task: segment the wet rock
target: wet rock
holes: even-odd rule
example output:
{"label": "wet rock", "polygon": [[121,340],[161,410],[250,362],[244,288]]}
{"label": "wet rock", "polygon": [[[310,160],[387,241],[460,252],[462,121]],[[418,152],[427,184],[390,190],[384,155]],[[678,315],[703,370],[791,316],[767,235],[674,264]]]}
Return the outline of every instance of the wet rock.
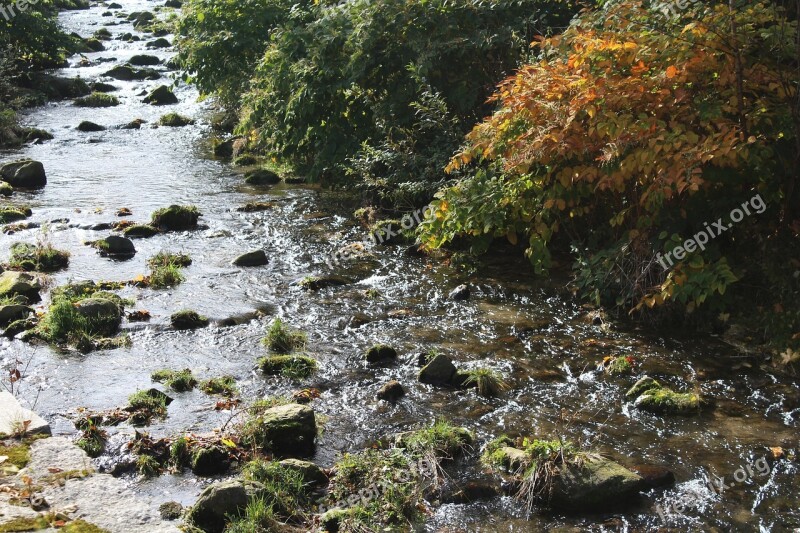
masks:
{"label": "wet rock", "polygon": [[94,92],[89,95],[84,97],[78,98],[74,100],[74,105],[78,107],[99,108],[119,106],[120,102],[116,97],[106,93]]}
{"label": "wet rock", "polygon": [[99,52],[107,50],[100,39],[94,38],[88,38],[83,40],[83,44],[86,50],[90,52]]}
{"label": "wet rock", "polygon": [[258,434],[261,441],[254,444],[278,454],[297,455],[310,455],[313,451],[317,429],[314,411],[305,405],[295,404],[272,407],[264,412],[259,421],[260,426]]}
{"label": "wet rock", "polygon": [[161,60],[157,57],[152,55],[142,54],[138,54],[131,57],[128,62],[129,64],[137,66],[151,66],[160,64]]}
{"label": "wet rock", "polygon": [[149,68],[141,69],[137,69],[129,65],[122,65],[111,69],[102,75],[108,77],[123,81],[132,81],[155,80],[161,77],[157,71]]}
{"label": "wet rock", "polygon": [[468,481],[455,492],[442,497],[442,503],[466,504],[477,501],[491,500],[501,495],[501,491],[499,485],[495,480],[488,479],[486,480]]}
{"label": "wet rock", "polygon": [[136,224],[128,227],[124,230],[124,236],[131,238],[147,238],[159,233],[159,230],[149,225]]}
{"label": "wet rock", "polygon": [[225,451],[216,446],[200,447],[193,454],[191,460],[191,468],[194,474],[201,476],[211,476],[221,474],[227,471],[230,466],[229,456]]}
{"label": "wet rock", "polygon": [[198,314],[197,312],[189,310],[183,310],[175,313],[170,316],[170,319],[172,327],[177,330],[187,330],[201,328],[207,326],[210,320],[206,317]]}
{"label": "wet rock", "polygon": [[166,39],[162,37],[155,40],[147,43],[146,46],[148,48],[155,49],[164,48],[168,48],[172,46],[170,42]]}
{"label": "wet rock", "polygon": [[82,78],[65,78],[41,72],[35,72],[24,75],[20,79],[20,83],[23,87],[36,90],[45,94],[50,99],[69,99],[89,95],[91,91],[87,83]]}
{"label": "wet rock", "polygon": [[649,488],[656,488],[670,486],[675,483],[675,477],[673,472],[667,468],[662,466],[642,464],[630,467],[630,470],[640,476],[644,485]]}
{"label": "wet rock", "polygon": [[26,303],[31,304],[39,302],[41,299],[39,292],[41,286],[37,278],[27,273],[19,272],[7,271],[0,274],[0,298],[11,298],[18,296],[24,299]]}
{"label": "wet rock", "polygon": [[389,346],[381,344],[375,345],[369,348],[365,355],[366,363],[373,364],[381,364],[391,362],[397,359],[397,354],[396,350]]}
{"label": "wet rock", "polygon": [[122,126],[121,129],[140,129],[142,125],[147,123],[145,120],[141,119],[136,119],[131,122],[127,124]]}
{"label": "wet rock", "polygon": [[[0,435],[17,435],[21,432],[23,435],[34,434],[50,434],[51,432],[49,424],[35,413],[22,407],[13,395],[6,391],[0,391]],[[27,425],[21,427],[20,423],[27,423]]]}
{"label": "wet rock", "polygon": [[182,127],[195,124],[195,122],[191,118],[181,115],[177,113],[169,113],[162,116],[159,120],[159,124],[163,126],[170,127]]}
{"label": "wet rock", "polygon": [[328,481],[328,477],[324,473],[321,468],[312,462],[293,458],[280,460],[279,464],[286,468],[300,473],[305,484],[321,486],[327,485]]}
{"label": "wet rock", "polygon": [[13,193],[13,188],[10,184],[0,181],[0,195],[7,197],[10,197]]}
{"label": "wet rock", "polygon": [[470,295],[470,288],[468,284],[463,284],[458,286],[449,293],[448,298],[455,301],[461,301],[469,299]]}
{"label": "wet rock", "polygon": [[568,512],[581,513],[611,507],[618,507],[622,504],[632,501],[630,497],[643,488],[642,478],[616,462],[594,455],[583,457],[581,461],[569,461],[561,465],[558,476],[554,479],[550,500],[553,506]]}
{"label": "wet rock", "polygon": [[179,9],[181,8],[183,4],[180,0],[167,0],[164,5],[164,7]]}
{"label": "wet rock", "polygon": [[685,416],[696,414],[700,411],[701,401],[699,395],[695,393],[677,393],[671,390],[664,388],[659,389],[652,389],[639,396],[633,404],[636,408],[656,414],[671,414]]}
{"label": "wet rock", "polygon": [[129,238],[111,235],[96,242],[95,245],[101,255],[117,258],[129,258],[134,256],[136,252],[133,242]]}
{"label": "wet rock", "polygon": [[36,189],[44,187],[47,182],[46,175],[43,164],[41,162],[30,160],[22,160],[3,164],[0,168],[0,176],[2,180],[8,183],[13,187],[18,188]]}
{"label": "wet rock", "polygon": [[194,229],[197,227],[197,223],[200,213],[194,206],[186,206],[173,205],[157,210],[152,214],[151,221],[151,225],[164,231],[178,231]]}
{"label": "wet rock", "polygon": [[146,11],[140,12],[139,11],[130,13],[127,17],[127,20],[131,22],[148,22],[154,20],[156,16],[152,12]]}
{"label": "wet rock", "polygon": [[172,91],[166,85],[162,85],[151,91],[143,101],[143,103],[160,106],[161,105],[169,105],[178,103],[178,99]]}
{"label": "wet rock", "polygon": [[236,266],[245,267],[259,266],[266,265],[269,261],[266,253],[262,250],[255,250],[242,254],[233,260],[232,264]]}
{"label": "wet rock", "polygon": [[93,325],[92,333],[105,336],[110,336],[117,332],[122,318],[122,310],[116,303],[108,299],[91,297],[81,300],[76,305],[77,312],[82,316],[90,319]]}
{"label": "wet rock", "polygon": [[309,276],[301,280],[298,284],[303,290],[315,291],[334,286],[342,286],[351,283],[351,280],[342,276],[332,275],[327,276]]}
{"label": "wet rock", "polygon": [[92,132],[105,131],[106,129],[105,127],[89,121],[82,121],[77,127],[78,130],[84,132]]}
{"label": "wet rock", "polygon": [[116,86],[107,83],[101,82],[92,82],[91,87],[92,91],[101,92],[113,92],[119,90]]}
{"label": "wet rock", "polygon": [[405,395],[405,390],[399,382],[395,380],[392,380],[388,382],[378,391],[377,396],[378,399],[394,403]]}
{"label": "wet rock", "polygon": [[245,183],[251,185],[271,185],[279,183],[281,180],[279,175],[266,169],[259,169],[245,174]]}
{"label": "wet rock", "polygon": [[437,354],[429,363],[421,369],[418,375],[418,380],[423,383],[438,385],[451,385],[457,371],[456,367],[448,357],[442,354]]}
{"label": "wet rock", "polygon": [[531,462],[531,458],[529,454],[522,450],[510,446],[506,446],[498,449],[497,458],[501,465],[509,471],[515,473],[522,472],[530,466]]}
{"label": "wet rock", "polygon": [[113,3],[108,4],[107,8],[110,9],[122,9],[122,6],[119,4],[115,2],[111,2]]}
{"label": "wet rock", "polygon": [[110,40],[112,36],[111,32],[106,28],[101,28],[94,32],[93,36],[95,39],[102,40]]}
{"label": "wet rock", "polygon": [[159,507],[159,512],[162,519],[167,520],[176,520],[181,518],[183,511],[183,507],[180,503],[173,501],[163,503]]}
{"label": "wet rock", "polygon": [[33,311],[30,307],[19,304],[14,304],[10,305],[0,305],[0,327],[6,327],[13,322],[23,320],[29,316]]}
{"label": "wet rock", "polygon": [[244,511],[248,502],[248,495],[244,485],[239,481],[231,480],[213,484],[206,488],[200,495],[197,501],[188,514],[188,521],[196,527],[207,533],[221,533],[225,528],[228,516],[235,516]]}
{"label": "wet rock", "polygon": [[10,339],[15,337],[21,333],[31,330],[38,324],[38,320],[34,316],[29,318],[14,321],[9,324],[2,333],[3,336]]}
{"label": "wet rock", "polygon": [[236,136],[225,140],[216,142],[213,149],[214,156],[227,159],[231,158],[238,153],[238,146],[246,142],[245,139],[240,136]]}

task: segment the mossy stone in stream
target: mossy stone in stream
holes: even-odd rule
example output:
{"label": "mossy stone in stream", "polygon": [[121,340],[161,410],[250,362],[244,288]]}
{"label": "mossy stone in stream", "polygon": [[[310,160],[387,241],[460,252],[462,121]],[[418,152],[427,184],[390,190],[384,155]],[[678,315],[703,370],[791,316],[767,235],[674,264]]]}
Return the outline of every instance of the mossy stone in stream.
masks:
{"label": "mossy stone in stream", "polygon": [[648,376],[644,376],[635,383],[625,394],[626,398],[631,399],[635,399],[645,392],[649,390],[662,388],[662,385],[654,379]]}
{"label": "mossy stone in stream", "polygon": [[0,181],[0,195],[7,197],[11,196],[13,193],[13,187],[9,184],[5,182]]}
{"label": "mossy stone in stream", "polygon": [[634,403],[636,408],[656,414],[672,414],[686,416],[698,413],[701,406],[701,400],[699,395],[695,393],[678,393],[666,388],[650,389],[638,397]]}
{"label": "mossy stone in stream", "polygon": [[266,169],[259,169],[245,174],[245,183],[251,185],[271,185],[279,183],[281,181],[280,176],[276,173]]}
{"label": "mossy stone in stream", "polygon": [[163,126],[170,127],[181,127],[194,124],[194,120],[176,113],[169,113],[162,116],[159,120],[159,124]]}
{"label": "mossy stone in stream", "polygon": [[245,511],[249,500],[247,490],[240,480],[230,480],[216,483],[209,486],[201,493],[196,502],[189,512],[187,518],[187,522],[205,532],[222,532],[225,528],[230,519],[228,517],[237,515]]}
{"label": "mossy stone in stream", "polygon": [[225,472],[229,469],[230,465],[228,454],[223,450],[216,446],[198,447],[194,452],[192,456],[190,465],[194,474],[201,476],[211,476],[221,474]]}
{"label": "mossy stone in stream", "polygon": [[210,323],[208,318],[199,314],[195,311],[189,310],[183,310],[175,313],[170,316],[170,320],[173,327],[178,330],[185,330],[201,328],[206,326]]}
{"label": "mossy stone in stream", "polygon": [[443,354],[436,354],[420,371],[418,375],[418,380],[422,383],[437,385],[452,385],[457,372],[456,367],[448,357]]}
{"label": "mossy stone in stream", "polygon": [[151,226],[158,228],[164,231],[178,231],[196,229],[198,219],[201,214],[195,206],[170,205],[172,206],[160,209],[152,213],[151,220]]}
{"label": "mossy stone in stream", "polygon": [[41,299],[39,292],[41,286],[37,278],[29,274],[22,272],[7,271],[0,274],[0,299],[12,299],[19,296],[27,304],[38,303]]}
{"label": "mossy stone in stream", "polygon": [[152,55],[142,54],[136,54],[130,58],[128,62],[132,65],[141,66],[151,66],[160,64],[161,60],[157,57]]}
{"label": "mossy stone in stream", "polygon": [[170,88],[165,85],[161,85],[150,92],[143,102],[149,104],[158,106],[165,105],[177,104],[179,100],[176,95],[172,92]]}
{"label": "mossy stone in stream", "polygon": [[30,210],[26,210],[23,208],[6,206],[4,207],[0,207],[0,224],[4,224],[17,221],[27,219],[30,215]]}
{"label": "mossy stone in stream", "polygon": [[79,107],[87,107],[94,108],[118,106],[120,104],[119,100],[115,96],[104,93],[94,92],[87,96],[75,99],[74,104]]}
{"label": "mossy stone in stream", "polygon": [[300,379],[308,377],[317,369],[318,365],[314,359],[305,355],[293,354],[291,355],[276,355],[264,357],[258,360],[258,365],[262,372],[268,375],[280,375],[295,379]]}
{"label": "mossy stone in stream", "polygon": [[378,344],[369,348],[366,353],[365,356],[366,361],[370,364],[380,364],[393,361],[397,359],[397,351],[388,345]]}
{"label": "mossy stone in stream", "polygon": [[261,414],[247,422],[242,436],[244,445],[249,445],[278,454],[299,455],[310,455],[314,449],[314,443],[317,432],[316,420],[314,411],[305,405],[295,404],[287,404],[266,409]]}
{"label": "mossy stone in stream", "polygon": [[150,237],[159,233],[158,229],[150,225],[139,224],[135,224],[128,227],[123,231],[124,235],[129,238],[146,238]]}

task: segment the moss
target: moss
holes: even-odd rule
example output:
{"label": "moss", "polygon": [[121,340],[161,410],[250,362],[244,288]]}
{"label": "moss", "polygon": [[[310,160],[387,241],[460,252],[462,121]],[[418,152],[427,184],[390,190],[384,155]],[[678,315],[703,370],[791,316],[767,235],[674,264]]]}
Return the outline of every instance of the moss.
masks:
{"label": "moss", "polygon": [[119,324],[119,317],[101,314],[96,316],[85,316],[80,314],[74,304],[69,299],[59,298],[54,300],[48,311],[39,323],[36,329],[38,335],[45,340],[55,343],[66,342],[80,346],[90,344],[94,338],[116,331]]}
{"label": "moss", "polygon": [[258,365],[262,372],[268,375],[280,375],[294,379],[301,379],[309,377],[318,367],[317,363],[313,358],[303,355],[295,354],[293,355],[282,355],[270,356],[259,359]]}
{"label": "moss", "polygon": [[275,204],[271,202],[252,202],[238,208],[237,207],[237,211],[242,212],[256,212],[269,210],[274,208]]}
{"label": "moss", "polygon": [[166,417],[167,411],[166,407],[167,403],[166,395],[157,391],[149,390],[142,390],[131,395],[128,400],[129,406],[125,409],[131,413],[129,420],[136,426],[148,424],[154,418],[162,418]]}
{"label": "moss", "polygon": [[606,372],[611,375],[628,375],[632,373],[633,369],[631,362],[631,358],[627,356],[619,356],[609,360],[604,366]]}
{"label": "moss", "polygon": [[173,265],[177,267],[186,267],[192,264],[192,258],[187,254],[162,251],[148,259],[147,264],[152,268],[156,268],[162,266]]}
{"label": "moss", "polygon": [[201,214],[197,208],[191,205],[187,206],[172,205],[166,208],[162,208],[152,213],[151,220],[151,225],[157,228],[168,231],[176,231],[187,230],[196,228],[198,219]]}
{"label": "moss", "polygon": [[658,388],[649,390],[638,397],[634,405],[638,408],[647,411],[658,414],[666,414],[689,415],[699,412],[701,404],[701,400],[699,395],[695,393],[678,393],[665,388]]}
{"label": "moss", "polygon": [[195,329],[207,326],[210,323],[208,318],[199,314],[195,311],[189,310],[181,310],[171,315],[170,320],[173,327],[178,330],[182,330]]}
{"label": "moss", "polygon": [[5,182],[0,181],[0,195],[5,196],[7,197],[12,195],[13,193],[13,187],[9,184]]}
{"label": "moss", "polygon": [[32,215],[31,210],[20,207],[2,206],[4,207],[0,207],[0,223],[4,224],[21,220],[27,218]]}
{"label": "moss", "polygon": [[163,383],[171,389],[177,392],[184,392],[192,390],[197,385],[197,381],[192,374],[191,370],[187,369],[177,371],[165,369],[153,372],[150,377],[154,381]]}
{"label": "moss", "polygon": [[141,224],[133,224],[135,225],[128,226],[123,232],[126,237],[133,238],[147,238],[159,233],[159,230],[153,226]]}
{"label": "moss", "polygon": [[172,127],[181,127],[189,125],[194,124],[193,120],[187,117],[181,115],[177,113],[172,112],[164,115],[159,119],[159,124],[163,126]]}
{"label": "moss", "polygon": [[394,360],[397,358],[397,353],[395,349],[387,345],[381,344],[377,344],[369,348],[365,354],[365,358],[368,363],[377,363]]}
{"label": "moss", "polygon": [[93,108],[106,107],[111,107],[119,105],[120,103],[119,99],[115,96],[99,92],[94,92],[87,96],[75,99],[74,104],[80,107],[89,107]]}
{"label": "moss", "polygon": [[218,394],[231,397],[238,394],[238,389],[235,380],[232,376],[223,376],[216,378],[211,378],[200,383],[200,389],[207,394]]}
{"label": "moss", "polygon": [[19,442],[21,443],[8,445],[0,444],[0,455],[9,457],[8,458],[7,462],[21,469],[25,467],[28,463],[30,459],[30,447],[28,443],[24,442]]}
{"label": "moss", "polygon": [[267,335],[262,341],[270,350],[277,353],[286,354],[296,350],[302,350],[305,346],[308,337],[302,332],[291,329],[282,322],[280,318],[276,318],[272,323],[267,333]]}
{"label": "moss", "polygon": [[62,533],[109,533],[108,531],[95,525],[80,519],[68,523],[59,530]]}
{"label": "moss", "polygon": [[10,521],[0,524],[0,533],[24,532],[29,531],[36,531],[48,529],[50,525],[45,516],[39,516],[35,518],[17,518]]}
{"label": "moss", "polygon": [[155,477],[160,474],[161,466],[157,460],[153,456],[143,454],[137,457],[136,465],[136,469],[138,473],[146,478]]}
{"label": "moss", "polygon": [[190,457],[189,452],[189,441],[184,437],[178,437],[170,446],[170,462],[174,467],[179,468],[188,463]]}
{"label": "moss", "polygon": [[256,493],[256,497],[263,498],[274,514],[288,518],[294,515],[301,509],[310,503],[309,494],[312,488],[306,484],[302,474],[299,470],[286,467],[277,462],[258,458],[246,464],[243,469],[243,476],[248,481],[257,483],[259,488]]}
{"label": "moss", "polygon": [[660,389],[662,386],[659,382],[648,376],[645,376],[637,381],[625,394],[626,398],[631,399],[635,399],[648,390]]}
{"label": "moss", "polygon": [[148,286],[155,289],[167,288],[176,286],[183,282],[185,278],[178,266],[170,264],[168,265],[163,265],[153,268],[148,278]]}
{"label": "moss", "polygon": [[396,446],[405,449],[413,455],[418,456],[428,456],[432,454],[438,458],[450,458],[458,455],[474,443],[474,436],[466,429],[454,426],[444,421],[438,421],[431,427],[402,434],[396,440]]}

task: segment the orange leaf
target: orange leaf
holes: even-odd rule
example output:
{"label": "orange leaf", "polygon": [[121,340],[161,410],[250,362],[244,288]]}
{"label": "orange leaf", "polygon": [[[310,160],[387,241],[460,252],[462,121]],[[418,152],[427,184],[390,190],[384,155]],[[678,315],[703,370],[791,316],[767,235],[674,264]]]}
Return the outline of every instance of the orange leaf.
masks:
{"label": "orange leaf", "polygon": [[671,79],[674,78],[678,71],[676,67],[672,65],[666,69],[666,74],[667,78]]}

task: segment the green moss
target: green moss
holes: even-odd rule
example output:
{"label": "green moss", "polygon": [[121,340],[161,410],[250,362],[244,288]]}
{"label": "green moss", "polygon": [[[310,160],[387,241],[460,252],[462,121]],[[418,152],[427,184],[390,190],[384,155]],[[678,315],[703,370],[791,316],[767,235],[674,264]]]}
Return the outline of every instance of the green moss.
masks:
{"label": "green moss", "polygon": [[163,126],[172,127],[181,127],[189,125],[194,124],[193,120],[187,117],[181,115],[177,113],[172,112],[164,115],[159,119],[159,124]]}
{"label": "green moss", "polygon": [[265,338],[262,341],[271,351],[282,354],[287,354],[297,350],[302,350],[305,346],[308,337],[302,332],[291,329],[282,322],[280,318],[275,318],[270,327]]}
{"label": "green moss", "polygon": [[648,376],[645,376],[637,381],[625,394],[626,398],[631,399],[635,399],[648,390],[653,390],[662,388],[662,386],[659,382]]}
{"label": "green moss", "polygon": [[139,474],[147,478],[158,476],[160,474],[161,466],[155,458],[149,455],[138,455],[136,463],[136,469]]}
{"label": "green moss", "polygon": [[187,254],[162,251],[148,259],[147,263],[151,268],[155,268],[163,266],[173,265],[177,267],[186,267],[192,264],[192,258]]}
{"label": "green moss", "polygon": [[289,518],[310,503],[309,494],[311,487],[306,484],[300,471],[296,469],[288,468],[274,461],[269,461],[259,458],[246,464],[243,469],[244,478],[248,481],[257,483],[259,488],[256,492],[256,497],[263,498],[274,514]]}
{"label": "green moss", "polygon": [[190,457],[189,448],[189,441],[184,437],[180,437],[173,442],[170,446],[170,462],[176,469],[188,463]]}
{"label": "green moss", "polygon": [[40,243],[36,245],[18,242],[11,246],[11,255],[8,263],[8,267],[13,270],[48,272],[52,272],[67,268],[70,256],[69,252],[56,249],[51,244],[44,244]]}
{"label": "green moss", "polygon": [[180,269],[180,267],[171,264],[169,265],[163,265],[152,269],[148,279],[148,285],[152,288],[157,289],[173,287],[183,282],[185,278]]}
{"label": "green moss", "polygon": [[280,375],[294,379],[301,379],[309,377],[318,368],[318,364],[313,358],[303,355],[294,354],[292,355],[282,355],[270,356],[259,359],[258,364],[262,372],[268,375]]}
{"label": "green moss", "polygon": [[129,419],[133,425],[144,425],[150,422],[154,418],[162,418],[166,417],[167,412],[165,395],[146,390],[141,390],[131,395],[128,400],[129,404],[127,409],[131,414]]}
{"label": "green moss", "polygon": [[678,393],[665,388],[658,388],[649,390],[639,396],[634,405],[638,408],[647,411],[658,414],[666,414],[689,415],[699,412],[701,404],[701,400],[699,395],[695,393]]}
{"label": "green moss", "polygon": [[397,353],[395,349],[387,345],[381,344],[377,344],[369,348],[365,354],[365,358],[368,363],[378,363],[393,360],[397,358]]}
{"label": "green moss", "polygon": [[0,223],[4,224],[21,220],[28,218],[32,213],[29,208],[22,207],[2,206],[0,209]]}
{"label": "green moss", "polygon": [[105,107],[111,107],[119,105],[120,103],[119,99],[115,96],[99,92],[94,92],[87,96],[75,99],[74,104],[80,107],[90,107],[94,108]]}
{"label": "green moss", "polygon": [[173,328],[180,330],[195,329],[207,326],[210,323],[208,318],[199,314],[195,311],[189,310],[181,310],[171,315],[170,320]]}
{"label": "green moss", "polygon": [[160,209],[152,213],[150,225],[157,228],[168,231],[176,231],[187,230],[196,228],[198,219],[201,214],[195,206],[191,205],[187,206],[171,205],[172,206]]}
{"label": "green moss", "polygon": [[224,376],[216,378],[211,378],[200,383],[200,389],[207,394],[218,394],[231,397],[237,395],[239,391],[236,385],[235,379],[231,376]]}
{"label": "green moss", "polygon": [[627,356],[620,356],[610,360],[605,366],[605,371],[611,375],[627,375],[631,374],[633,369],[630,358]]}
{"label": "green moss", "polygon": [[177,392],[184,392],[192,390],[198,384],[190,369],[178,370],[165,370],[154,371],[151,375],[151,380],[163,383],[171,389]]}
{"label": "green moss", "polygon": [[474,436],[466,429],[454,426],[444,421],[438,421],[431,427],[402,434],[397,438],[396,446],[405,449],[414,456],[434,456],[438,458],[448,458],[457,456],[474,443]]}
{"label": "green moss", "polygon": [[8,533],[34,531],[48,529],[50,525],[47,519],[43,516],[39,516],[35,518],[19,518],[0,524],[0,533]]}
{"label": "green moss", "polygon": [[143,238],[150,237],[154,235],[160,233],[158,229],[152,226],[143,224],[133,224],[135,225],[128,226],[123,232],[126,237],[133,238]]}
{"label": "green moss", "polygon": [[19,444],[14,444],[10,445],[0,444],[0,455],[5,456],[9,456],[7,462],[21,469],[25,467],[28,463],[30,459],[30,448],[28,443],[24,442],[20,442]]}
{"label": "green moss", "polygon": [[59,530],[62,533],[109,533],[108,531],[95,525],[80,519],[68,523]]}

